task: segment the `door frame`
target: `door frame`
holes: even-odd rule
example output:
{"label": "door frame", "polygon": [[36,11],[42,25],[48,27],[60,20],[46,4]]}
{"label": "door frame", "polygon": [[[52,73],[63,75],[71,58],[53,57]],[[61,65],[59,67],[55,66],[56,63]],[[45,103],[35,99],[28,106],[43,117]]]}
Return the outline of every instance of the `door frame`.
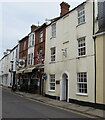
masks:
{"label": "door frame", "polygon": [[[60,81],[60,100],[64,100],[63,91],[63,75],[66,74],[68,78],[68,82],[67,91],[68,89],[67,94],[67,102],[69,102],[69,76],[68,72],[64,72],[61,74]],[[66,84],[66,81],[65,82]]]}

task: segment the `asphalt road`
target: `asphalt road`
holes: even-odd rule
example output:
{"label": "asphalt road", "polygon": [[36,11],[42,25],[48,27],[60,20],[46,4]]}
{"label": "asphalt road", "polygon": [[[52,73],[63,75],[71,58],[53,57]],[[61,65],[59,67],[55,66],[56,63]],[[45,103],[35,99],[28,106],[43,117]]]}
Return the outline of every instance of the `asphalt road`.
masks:
{"label": "asphalt road", "polygon": [[3,89],[2,92],[2,117],[5,118],[44,118],[39,120],[50,120],[50,118],[70,118],[68,119],[73,118],[77,118],[81,120],[81,118],[85,118],[84,120],[86,120],[86,118],[86,117],[79,114],[77,114],[67,111],[54,107],[49,106],[39,102],[29,100],[23,97],[16,95],[11,92],[7,92],[9,91]]}

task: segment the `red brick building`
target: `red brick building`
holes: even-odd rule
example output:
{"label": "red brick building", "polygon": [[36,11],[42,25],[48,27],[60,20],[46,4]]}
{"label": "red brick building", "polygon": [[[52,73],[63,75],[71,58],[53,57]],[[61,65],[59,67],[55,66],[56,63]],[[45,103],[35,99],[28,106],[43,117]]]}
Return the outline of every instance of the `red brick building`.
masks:
{"label": "red brick building", "polygon": [[20,40],[19,43],[19,59],[17,69],[16,75],[17,73],[17,79],[18,83],[20,86],[23,85],[24,81],[25,83],[24,78],[24,71],[27,66],[27,62],[28,48],[28,36],[26,36]]}
{"label": "red brick building", "polygon": [[19,78],[21,87],[21,90],[24,91],[40,94],[43,94],[43,81],[42,76],[44,72],[44,66],[45,50],[45,46],[46,30],[46,25],[44,22],[44,24],[38,27],[34,25],[31,26],[31,32],[25,37],[21,40],[19,42],[19,49],[20,47],[19,53],[19,57],[20,61],[26,62],[25,63],[25,64],[21,66],[20,67],[17,73],[19,74]]}
{"label": "red brick building", "polygon": [[19,41],[19,59],[21,59],[25,60],[25,66],[24,67],[28,66],[27,65],[27,61],[28,49],[28,36],[25,36],[24,38]]}
{"label": "red brick building", "polygon": [[35,31],[35,43],[34,50],[35,48],[34,52],[35,50],[34,57],[35,55],[34,63],[36,67],[36,72],[35,75],[36,73],[38,80],[39,78],[39,82],[38,93],[43,94],[44,83],[42,77],[42,76],[44,72],[44,66],[45,52],[45,47],[46,33],[46,26],[45,22],[42,26],[38,27]]}

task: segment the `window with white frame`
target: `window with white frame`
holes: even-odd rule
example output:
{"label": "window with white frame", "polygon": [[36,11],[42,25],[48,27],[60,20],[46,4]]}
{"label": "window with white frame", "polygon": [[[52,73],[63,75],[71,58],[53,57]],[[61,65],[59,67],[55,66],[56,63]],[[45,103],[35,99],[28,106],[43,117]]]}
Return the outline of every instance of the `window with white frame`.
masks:
{"label": "window with white frame", "polygon": [[52,25],[52,37],[56,37],[56,23],[55,23],[53,24]]}
{"label": "window with white frame", "polygon": [[80,7],[82,8],[78,9],[78,24],[84,23],[85,21],[85,11],[84,7]]}
{"label": "window with white frame", "polygon": [[42,30],[39,34],[39,43],[42,42],[43,42],[43,32]]}
{"label": "window with white frame", "polygon": [[51,61],[55,61],[56,48],[54,47],[52,48],[51,49]]}
{"label": "window with white frame", "polygon": [[79,72],[81,73],[77,73],[77,91],[78,93],[82,93],[87,94],[87,72]]}
{"label": "window with white frame", "polygon": [[28,65],[33,65],[33,53],[29,54],[28,55]]}
{"label": "window with white frame", "polygon": [[29,38],[28,47],[30,47],[34,45],[34,40],[35,36],[34,38],[35,34],[33,33],[29,35]]}
{"label": "window with white frame", "polygon": [[49,85],[49,89],[54,91],[55,89],[55,74],[50,74],[50,78],[49,83],[50,87]]}
{"label": "window with white frame", "polygon": [[85,37],[78,39],[78,56],[82,56],[86,55],[86,46]]}
{"label": "window with white frame", "polygon": [[30,65],[30,54],[28,54],[28,65]]}
{"label": "window with white frame", "polygon": [[26,41],[24,41],[23,50],[27,49],[26,48]]}

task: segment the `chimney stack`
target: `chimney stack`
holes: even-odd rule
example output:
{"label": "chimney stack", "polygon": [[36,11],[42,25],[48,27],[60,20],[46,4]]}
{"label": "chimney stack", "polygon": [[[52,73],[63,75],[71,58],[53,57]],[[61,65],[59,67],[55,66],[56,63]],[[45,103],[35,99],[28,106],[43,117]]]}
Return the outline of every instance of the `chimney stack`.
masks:
{"label": "chimney stack", "polygon": [[60,16],[62,16],[68,12],[69,12],[70,5],[68,3],[64,2],[63,1],[60,5],[61,7],[61,11]]}
{"label": "chimney stack", "polygon": [[32,25],[31,28],[31,32],[33,32],[37,27],[38,26]]}

